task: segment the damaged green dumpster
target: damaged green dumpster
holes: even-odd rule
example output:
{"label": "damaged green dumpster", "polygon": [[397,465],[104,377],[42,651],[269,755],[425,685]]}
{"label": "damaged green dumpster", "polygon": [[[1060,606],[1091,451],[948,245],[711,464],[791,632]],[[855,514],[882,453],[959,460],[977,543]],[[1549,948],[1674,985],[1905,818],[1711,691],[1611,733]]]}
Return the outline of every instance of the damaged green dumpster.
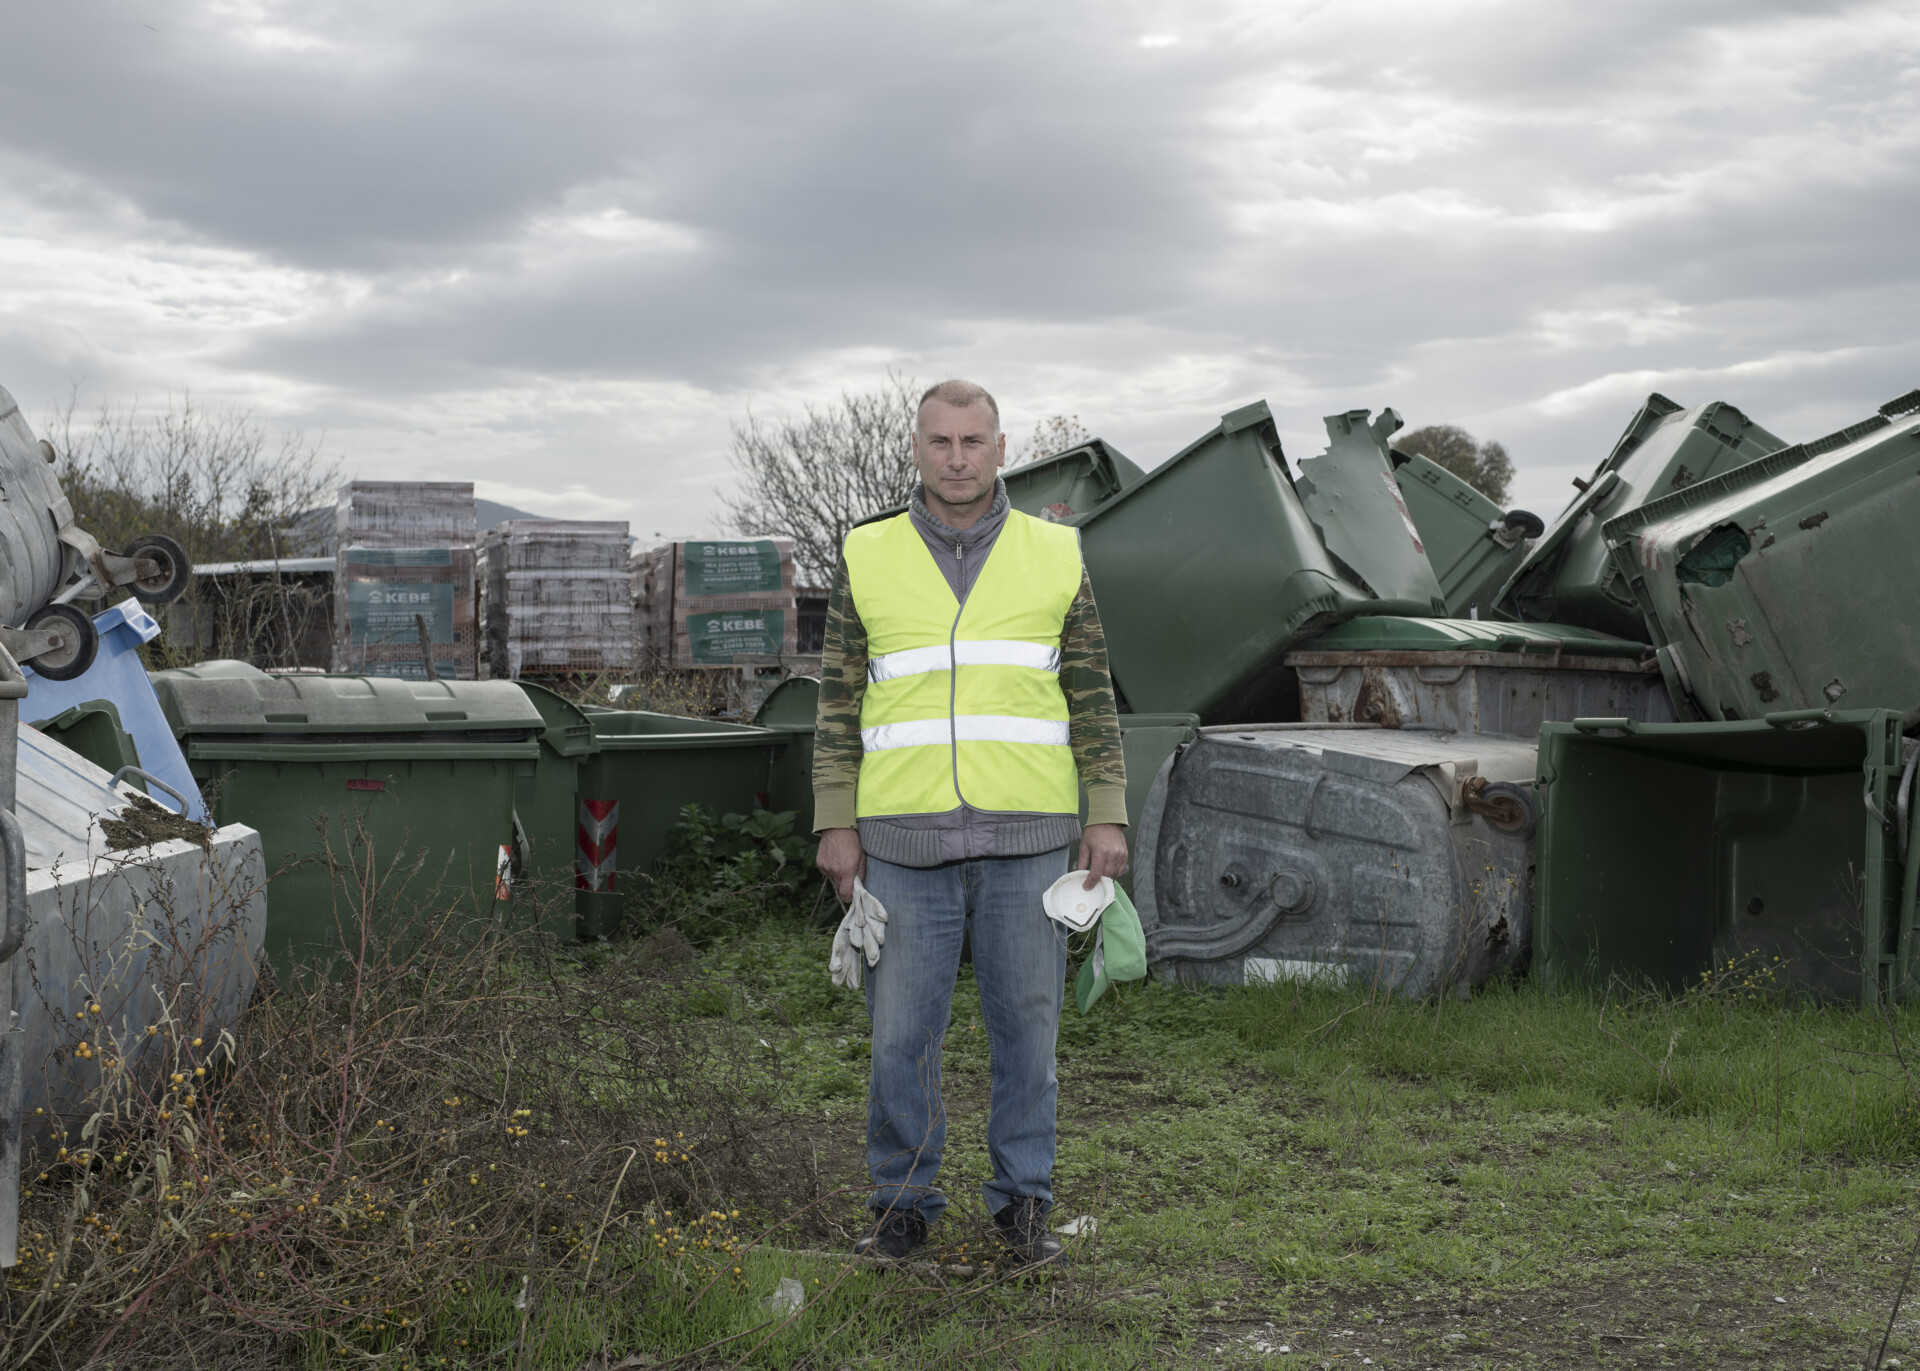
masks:
{"label": "damaged green dumpster", "polygon": [[1144,478],[1144,472],[1116,449],[1096,438],[1067,451],[1006,468],[1002,472],[1012,507],[1035,517],[1062,522],[1086,513]]}
{"label": "damaged green dumpster", "polygon": [[1610,520],[1603,529],[1619,572],[1654,631],[1656,649],[1676,699],[1687,701],[1694,718],[1751,719],[1778,710],[1836,707],[1910,710],[1920,705],[1920,640],[1915,611],[1920,579],[1920,390],[1885,404],[1879,413],[1826,438],[1783,450]]}
{"label": "damaged green dumpster", "polygon": [[1648,634],[1638,605],[1610,556],[1599,524],[1787,446],[1784,442],[1723,401],[1685,409],[1662,395],[1651,395],[1613,448],[1578,495],[1531,548],[1520,566],[1498,595],[1498,609],[1507,618],[1568,624],[1646,642]]}
{"label": "damaged green dumpster", "polygon": [[1297,702],[1279,656],[1301,635],[1355,614],[1442,614],[1445,604],[1392,476],[1384,439],[1400,422],[1390,412],[1370,427],[1363,411],[1328,418],[1328,453],[1302,463],[1298,486],[1288,471],[1275,425],[1265,401],[1228,413],[1215,429],[1075,522],[1081,528],[1083,557],[1099,604],[1116,686],[1131,713],[1196,713],[1208,722],[1294,717]]}
{"label": "damaged green dumpster", "polygon": [[1456,618],[1493,617],[1496,595],[1526,555],[1528,540],[1540,537],[1546,525],[1526,509],[1507,512],[1468,483],[1426,457],[1393,452],[1396,479],[1442,591],[1449,616]]}
{"label": "damaged green dumpster", "polygon": [[1547,985],[1605,985],[1613,979],[1677,991],[1728,973],[1766,988],[1825,999],[1874,1002],[1883,995],[1909,992],[1914,980],[1913,748],[1903,746],[1900,715],[1887,711],[1793,711],[1744,722],[1640,725],[1618,718],[1546,724],[1538,741],[1535,968]]}

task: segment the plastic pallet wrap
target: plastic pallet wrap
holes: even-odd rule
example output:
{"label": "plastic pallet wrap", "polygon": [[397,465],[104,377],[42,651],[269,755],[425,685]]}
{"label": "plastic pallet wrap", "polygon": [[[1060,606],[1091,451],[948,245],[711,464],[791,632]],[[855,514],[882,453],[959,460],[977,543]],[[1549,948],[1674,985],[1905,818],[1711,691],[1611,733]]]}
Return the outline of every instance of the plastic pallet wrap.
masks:
{"label": "plastic pallet wrap", "polygon": [[483,543],[485,619],[490,673],[496,677],[600,671],[625,668],[631,663],[633,644],[627,524],[613,521],[508,521],[489,531]]}

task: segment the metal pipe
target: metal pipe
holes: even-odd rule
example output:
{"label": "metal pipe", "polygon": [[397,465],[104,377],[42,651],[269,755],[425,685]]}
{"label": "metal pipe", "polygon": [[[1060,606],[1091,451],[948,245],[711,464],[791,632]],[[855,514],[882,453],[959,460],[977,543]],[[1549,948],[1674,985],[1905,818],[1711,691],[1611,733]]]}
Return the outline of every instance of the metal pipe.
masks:
{"label": "metal pipe", "polygon": [[183,816],[187,814],[191,806],[187,798],[183,793],[152,773],[135,765],[128,765],[122,767],[113,774],[110,785],[117,786],[129,775],[137,777],[151,785],[155,786],[174,798],[180,804],[180,811]]}

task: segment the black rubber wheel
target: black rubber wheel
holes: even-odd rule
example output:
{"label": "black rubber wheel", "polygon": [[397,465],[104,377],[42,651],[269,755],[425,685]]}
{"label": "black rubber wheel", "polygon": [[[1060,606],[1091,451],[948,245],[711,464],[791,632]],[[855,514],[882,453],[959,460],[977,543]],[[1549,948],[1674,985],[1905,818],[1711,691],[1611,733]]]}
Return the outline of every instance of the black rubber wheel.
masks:
{"label": "black rubber wheel", "polygon": [[1509,529],[1517,529],[1527,538],[1538,538],[1545,532],[1545,522],[1538,516],[1526,510],[1516,509],[1506,513],[1503,520],[1504,526]]}
{"label": "black rubber wheel", "polygon": [[162,569],[158,574],[137,580],[129,587],[136,598],[145,603],[164,604],[177,599],[186,591],[192,574],[191,562],[181,544],[166,535],[148,534],[136,539],[122,554],[133,559],[147,558],[159,563]]}
{"label": "black rubber wheel", "polygon": [[91,619],[80,610],[69,604],[48,604],[29,617],[25,626],[29,630],[58,630],[62,636],[60,645],[51,650],[29,658],[27,663],[37,675],[52,681],[68,681],[83,675],[94,662],[98,649],[98,634]]}

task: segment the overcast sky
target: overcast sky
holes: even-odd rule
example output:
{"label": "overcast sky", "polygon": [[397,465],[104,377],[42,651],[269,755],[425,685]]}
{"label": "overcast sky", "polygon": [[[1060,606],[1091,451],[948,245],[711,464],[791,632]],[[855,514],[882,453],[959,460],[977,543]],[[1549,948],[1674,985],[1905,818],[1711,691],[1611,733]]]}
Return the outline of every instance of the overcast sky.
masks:
{"label": "overcast sky", "polygon": [[1553,514],[1651,389],[1687,404],[1726,399],[1789,440],[1831,431],[1920,382],[1920,4],[1654,3],[1115,3],[484,3],[12,0],[0,102],[0,379],[37,421],[65,398],[243,403],[274,427],[319,433],[350,475],[475,480],[481,494],[542,513],[631,519],[636,534],[714,531],[731,421],[780,415],[885,377],[967,375],[995,390],[1016,439],[1044,415],[1065,412],[1151,466],[1244,402],[1267,398],[1296,459],[1321,450],[1323,414],[1393,405],[1413,424],[1450,421],[1506,443],[1521,469],[1514,502]]}

